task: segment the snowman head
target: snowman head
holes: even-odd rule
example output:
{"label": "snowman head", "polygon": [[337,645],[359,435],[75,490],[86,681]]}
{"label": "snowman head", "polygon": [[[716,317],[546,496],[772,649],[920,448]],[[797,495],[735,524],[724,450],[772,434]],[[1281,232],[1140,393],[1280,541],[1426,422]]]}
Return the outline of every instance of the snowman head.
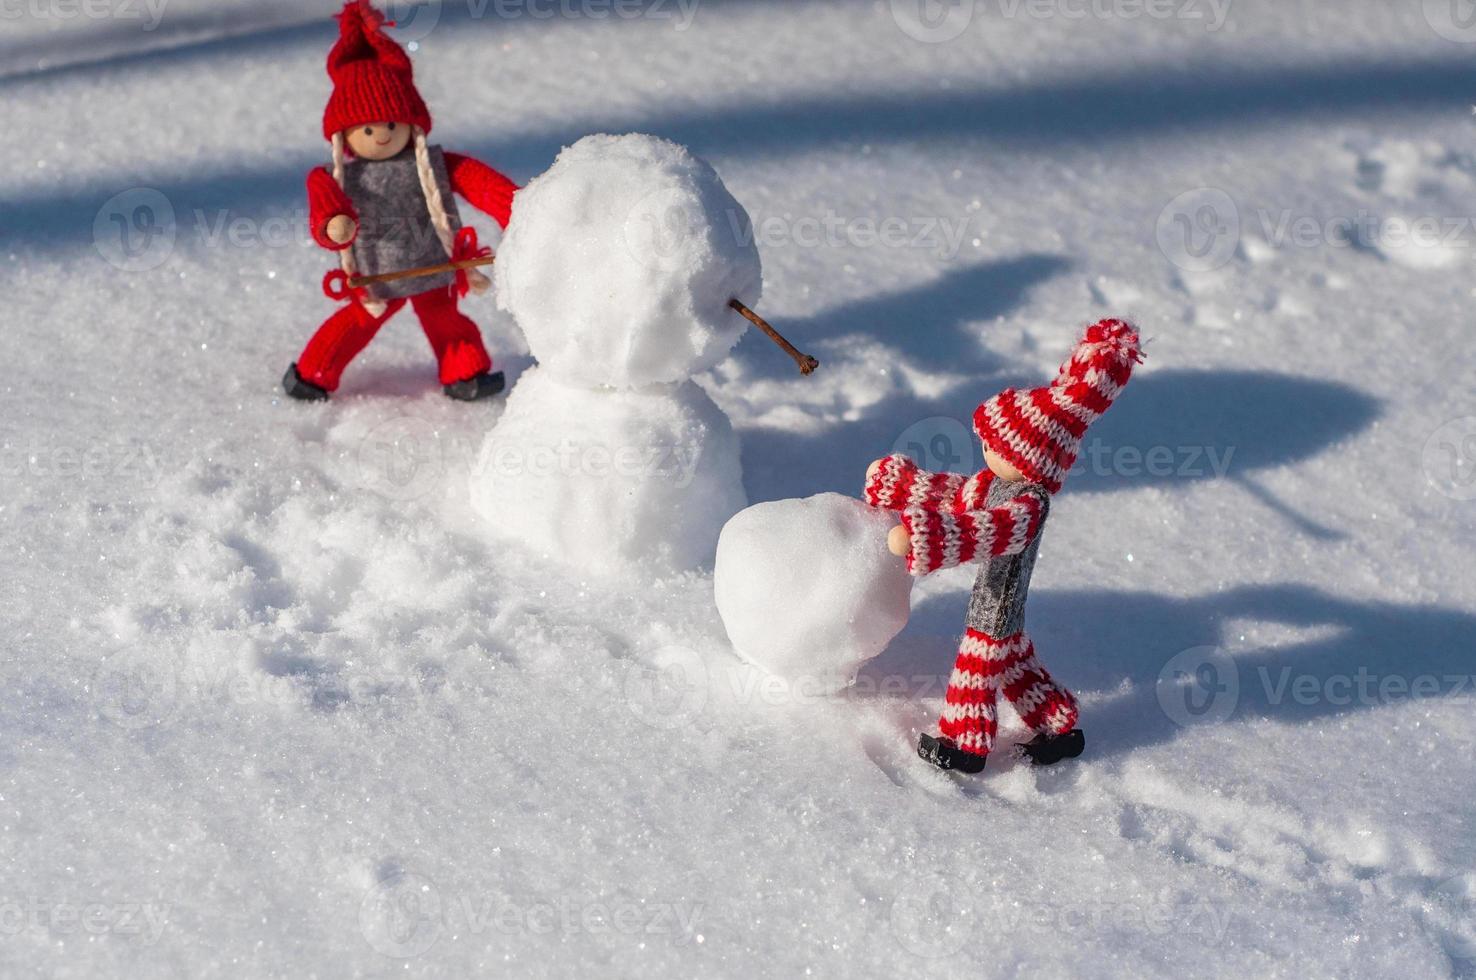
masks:
{"label": "snowman head", "polygon": [[551,168],[518,193],[495,266],[499,306],[515,316],[542,368],[572,384],[629,388],[680,381],[715,365],[727,355],[747,325],[727,304],[735,297],[756,305],[762,286],[761,266],[748,215],[709,165],[678,145],[652,136],[590,136],[565,149]]}

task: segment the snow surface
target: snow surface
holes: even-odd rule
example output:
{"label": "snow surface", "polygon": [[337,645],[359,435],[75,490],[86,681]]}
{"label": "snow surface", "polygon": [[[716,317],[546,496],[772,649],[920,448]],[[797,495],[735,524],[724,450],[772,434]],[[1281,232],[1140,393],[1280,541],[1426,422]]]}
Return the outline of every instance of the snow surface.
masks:
{"label": "snow surface", "polygon": [[700,567],[711,567],[722,526],[747,503],[742,478],[739,443],[729,419],[698,384],[652,385],[637,390],[588,388],[563,380],[552,366],[542,365],[522,375],[498,423],[486,439],[468,482],[471,500],[490,539],[575,568],[576,574],[626,578],[632,584]]}
{"label": "snow surface", "polygon": [[736,653],[801,695],[834,694],[853,686],[860,666],[880,655],[903,628],[909,616],[912,579],[904,564],[887,550],[887,534],[897,523],[895,515],[870,508],[856,498],[828,492],[808,498],[765,502],[746,509],[728,521],[719,540],[714,568],[714,601]]}
{"label": "snow surface", "polygon": [[761,298],[762,272],[749,217],[710,166],[671,142],[637,134],[589,136],[562,152],[552,167],[521,190],[495,266],[498,306],[512,314],[538,363],[568,382],[630,388],[688,380],[726,357],[749,324],[728,305],[735,297],[756,306]]}
{"label": "snow surface", "polygon": [[[276,380],[329,308],[317,285],[332,262],[306,240],[301,175],[327,157],[319,134],[331,3],[177,2],[153,31],[44,3],[0,24],[7,139],[0,142],[0,253],[8,302],[0,335],[0,570],[0,974],[63,976],[753,976],[1425,977],[1476,974],[1472,660],[1476,607],[1470,263],[1476,49],[1444,3],[1179,3],[1167,16],[1067,16],[1078,4],[974,4],[929,29],[898,2],[732,0],[603,19],[442,4],[415,18],[417,77],[436,115],[435,139],[528,181],[587,133],[648,131],[693,148],[750,213],[765,268],[764,314],[824,364],[809,380],[753,331],[702,382],[737,425],[751,501],[856,492],[867,462],[897,447],[932,465],[976,466],[968,413],[999,387],[1047,379],[1080,326],[1108,313],[1138,318],[1151,360],[1089,438],[1087,460],[1054,507],[1031,596],[1030,625],[1045,662],[1081,695],[1089,750],[1079,763],[1037,773],[1001,756],[975,781],[928,771],[913,756],[914,733],[936,717],[971,578],[963,569],[919,583],[910,624],[843,698],[797,699],[775,690],[733,656],[703,574],[614,588],[482,535],[464,488],[499,406],[450,404],[411,317],[389,324],[327,407],[287,403]],[[467,302],[515,385],[531,360],[517,327],[487,298]],[[1440,233],[1413,249],[1383,231],[1423,219]]]}

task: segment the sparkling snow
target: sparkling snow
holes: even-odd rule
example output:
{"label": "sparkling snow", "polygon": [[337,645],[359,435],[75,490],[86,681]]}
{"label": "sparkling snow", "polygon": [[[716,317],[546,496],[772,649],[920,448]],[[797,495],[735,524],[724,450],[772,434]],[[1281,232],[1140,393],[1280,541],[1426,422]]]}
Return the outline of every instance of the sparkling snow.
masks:
{"label": "sparkling snow", "polygon": [[[332,3],[177,0],[158,20],[63,15],[61,2],[0,25],[0,243],[7,307],[0,335],[0,637],[0,974],[20,976],[717,976],[1232,977],[1476,976],[1476,822],[1473,818],[1476,443],[1471,337],[1476,48],[1453,3],[1236,1],[1132,5],[936,5],[780,0],[645,4],[643,16],[532,16],[531,5],[400,5],[439,142],[529,181],[588,133],[649,131],[708,159],[749,215],[765,274],[761,312],[824,364],[809,380],[753,330],[698,381],[735,423],[750,501],[857,493],[868,461],[897,449],[937,468],[979,466],[968,415],[999,387],[1047,379],[1080,326],[1106,313],[1138,318],[1151,359],[1098,427],[1047,528],[1028,616],[1042,658],[1081,695],[1089,750],[1079,762],[1039,773],[1000,756],[974,781],[928,771],[914,756],[915,733],[936,718],[972,576],[961,569],[919,583],[907,627],[841,697],[797,699],[735,656],[704,572],[615,585],[483,533],[466,489],[485,437],[507,406],[449,403],[413,317],[390,323],[326,407],[289,403],[276,381],[331,306],[318,287],[332,260],[306,239],[302,174],[327,158],[320,132]],[[512,319],[488,296],[466,302],[518,392],[532,359]]]}

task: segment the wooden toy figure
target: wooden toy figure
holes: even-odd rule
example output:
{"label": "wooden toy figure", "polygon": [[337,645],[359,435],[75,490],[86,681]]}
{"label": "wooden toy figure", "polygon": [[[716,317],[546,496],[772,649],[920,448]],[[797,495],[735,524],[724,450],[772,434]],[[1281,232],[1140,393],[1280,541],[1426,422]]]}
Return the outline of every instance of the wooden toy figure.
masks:
{"label": "wooden toy figure", "polygon": [[1006,390],[980,405],[974,416],[975,429],[982,442],[987,469],[973,476],[923,471],[906,456],[895,455],[871,464],[864,495],[870,506],[900,511],[901,525],[892,529],[887,543],[894,554],[906,557],[909,570],[916,576],[971,562],[982,562],[967,615],[967,628],[948,687],[939,735],[922,734],[918,754],[940,769],[974,773],[983,771],[997,732],[996,701],[1003,694],[1036,736],[1022,748],[1034,764],[1048,765],[1081,755],[1084,745],[1075,697],[1051,677],[1039,660],[1023,622],[1027,592],[1050,503],[1074,463],[1087,427],[1109,408],[1143,358],[1137,331],[1124,321],[1107,320],[1090,327],[1051,385],[1029,391]]}
{"label": "wooden toy figure", "polygon": [[339,253],[342,267],[325,278],[325,293],[347,304],[324,323],[283,379],[287,394],[302,400],[325,400],[338,386],[343,371],[391,317],[410,302],[438,359],[440,381],[449,397],[470,402],[500,393],[505,379],[493,366],[476,325],[458,310],[458,299],[471,289],[482,293],[491,283],[467,264],[489,254],[477,246],[474,229],[462,227],[453,193],[462,197],[506,226],[517,187],[504,176],[474,159],[427,144],[433,120],[414,83],[412,65],[404,50],[384,33],[385,18],[365,0],[350,0],[338,16],[340,36],[326,63],[335,88],[325,111],[323,131],[332,146],[332,171],[319,167],[309,174],[307,185],[312,236],[319,245]]}

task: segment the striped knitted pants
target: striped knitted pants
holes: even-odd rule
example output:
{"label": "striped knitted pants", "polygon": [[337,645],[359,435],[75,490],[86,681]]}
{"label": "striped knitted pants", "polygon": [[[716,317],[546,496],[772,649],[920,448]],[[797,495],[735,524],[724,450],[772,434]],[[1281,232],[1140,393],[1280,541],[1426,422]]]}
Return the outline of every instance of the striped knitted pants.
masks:
{"label": "striped knitted pants", "polygon": [[1030,637],[1023,631],[1000,641],[970,628],[962,641],[947,692],[944,711],[940,721],[941,734],[953,740],[963,751],[978,755],[988,755],[992,749],[997,731],[996,700],[1001,693],[1013,706],[1026,725],[1036,733],[1063,734],[1074,729],[1080,711],[1073,695],[1054,681],[1037,658]]}

